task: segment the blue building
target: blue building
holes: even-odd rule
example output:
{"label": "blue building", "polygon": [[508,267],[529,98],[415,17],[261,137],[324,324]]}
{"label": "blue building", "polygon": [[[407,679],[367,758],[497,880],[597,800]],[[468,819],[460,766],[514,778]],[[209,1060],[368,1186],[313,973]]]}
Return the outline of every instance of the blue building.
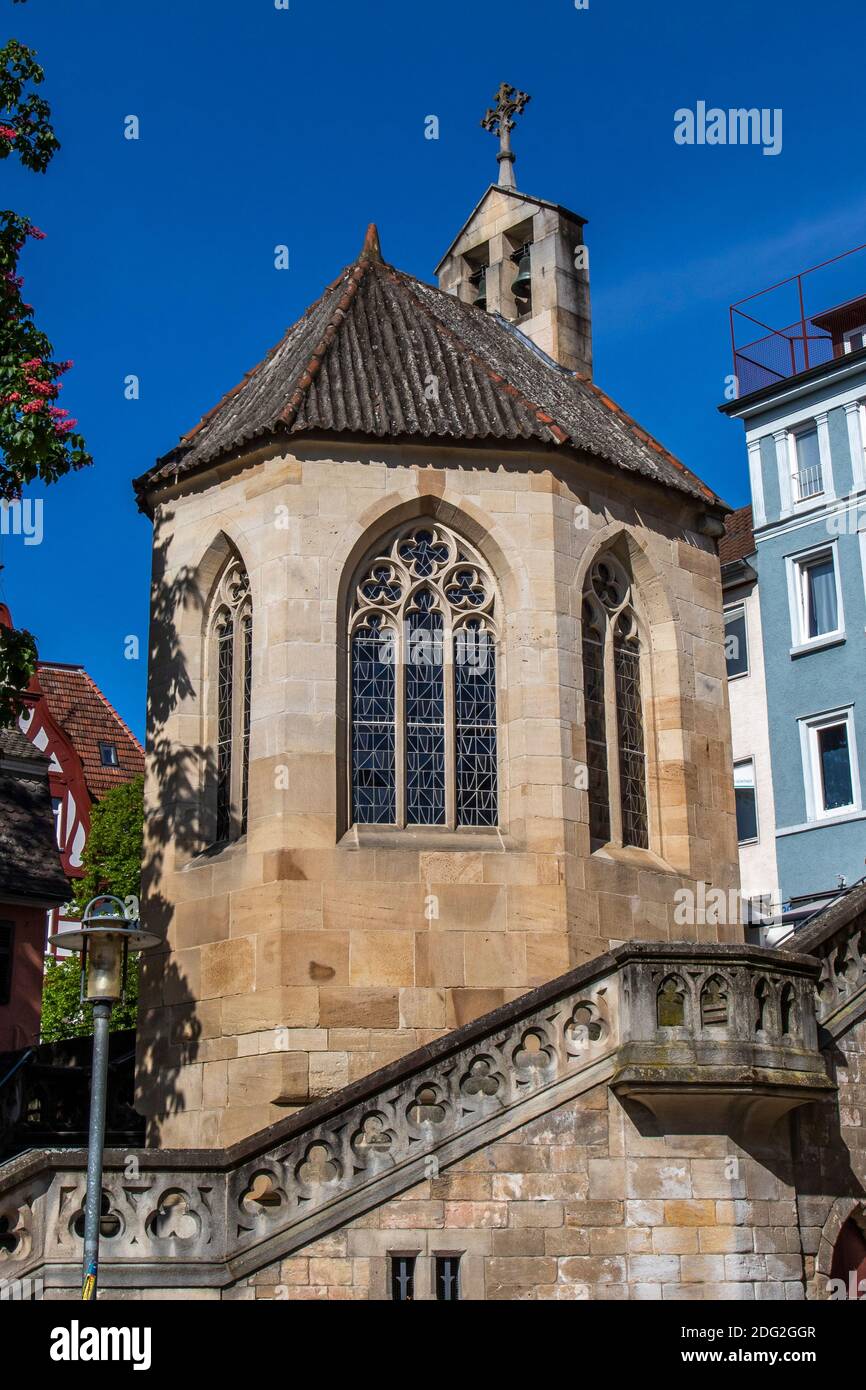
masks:
{"label": "blue building", "polygon": [[[866,811],[863,803],[866,749],[866,324],[866,295],[845,298],[837,293],[845,276],[850,288],[866,286],[864,257],[852,254],[788,281],[731,309],[738,395],[721,409],[744,422],[749,462],[755,549],[750,562],[758,577],[778,884],[787,919],[795,921],[866,872]],[[796,322],[778,330],[770,324],[789,320],[779,306],[789,291],[794,299]]]}

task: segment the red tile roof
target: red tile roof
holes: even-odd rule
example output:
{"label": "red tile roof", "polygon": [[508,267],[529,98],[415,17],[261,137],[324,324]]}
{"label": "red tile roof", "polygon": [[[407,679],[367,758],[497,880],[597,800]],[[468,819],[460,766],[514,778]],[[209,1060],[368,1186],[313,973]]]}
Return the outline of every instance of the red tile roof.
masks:
{"label": "red tile roof", "polygon": [[746,506],[735,511],[726,518],[726,527],[724,536],[720,539],[718,548],[720,561],[723,565],[746,557],[754,553],[756,549],[753,532],[753,516],[751,506]]}
{"label": "red tile roof", "polygon": [[[49,713],[70,739],[83,764],[88,791],[97,800],[115,786],[122,785],[144,771],[144,749],[82,666],[39,661],[38,666],[38,680],[47,701]],[[105,766],[101,762],[100,742],[116,746],[118,763],[117,767]]]}

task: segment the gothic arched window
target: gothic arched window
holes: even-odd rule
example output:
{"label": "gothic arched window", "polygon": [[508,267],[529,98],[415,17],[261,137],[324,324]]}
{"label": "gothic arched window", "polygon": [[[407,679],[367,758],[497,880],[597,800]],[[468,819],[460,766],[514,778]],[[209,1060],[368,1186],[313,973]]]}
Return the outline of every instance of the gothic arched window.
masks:
{"label": "gothic arched window", "polygon": [[227,566],[218,584],[213,603],[211,627],[212,653],[211,669],[215,686],[215,721],[216,739],[215,762],[215,838],[218,843],[234,839],[246,832],[248,815],[249,756],[251,697],[252,610],[247,571],[239,559],[233,559]]}
{"label": "gothic arched window", "polygon": [[352,596],[349,625],[351,806],[353,823],[405,826],[482,827],[497,824],[496,630],[494,622],[494,583],[482,560],[461,538],[440,523],[414,521],[406,525],[363,565]]}
{"label": "gothic arched window", "polygon": [[649,848],[645,752],[640,675],[640,645],[637,620],[631,601],[631,583],[623,565],[609,553],[592,563],[582,600],[582,642],[591,850],[610,844]]}

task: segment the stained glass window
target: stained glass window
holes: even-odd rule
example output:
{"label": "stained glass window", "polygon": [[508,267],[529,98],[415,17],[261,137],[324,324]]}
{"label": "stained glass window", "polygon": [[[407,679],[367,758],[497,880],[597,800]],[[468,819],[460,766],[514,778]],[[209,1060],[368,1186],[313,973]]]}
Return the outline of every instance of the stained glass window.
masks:
{"label": "stained glass window", "polygon": [[608,775],[604,664],[604,619],[596,610],[599,606],[584,598],[583,611],[583,654],[587,767],[591,848],[595,850],[610,841],[611,835]]}
{"label": "stained glass window", "polygon": [[444,824],[446,817],[445,790],[445,697],[442,614],[435,610],[436,601],[432,592],[425,588],[417,592],[408,615],[408,642],[405,707],[406,729],[406,817],[409,824]]}
{"label": "stained glass window", "polygon": [[629,612],[622,612],[616,624],[613,643],[619,756],[619,771],[622,819],[622,844],[649,848],[646,793],[646,762],[644,746],[640,682],[640,651],[633,615]]}
{"label": "stained glass window", "polygon": [[252,622],[251,613],[247,612],[243,618],[243,719],[242,742],[241,803],[241,834],[246,833],[248,820],[249,758],[250,736],[252,668]]}
{"label": "stained glass window", "polygon": [[227,567],[219,583],[215,600],[213,621],[216,739],[215,777],[216,781],[215,812],[215,841],[221,843],[235,838],[247,830],[252,670],[252,618],[248,577],[241,563],[234,559]]}
{"label": "stained glass window", "polygon": [[393,823],[395,811],[395,670],[393,629],[384,626],[381,615],[371,613],[363,625],[357,628],[352,639],[352,712],[353,816],[357,823]]}
{"label": "stained glass window", "polygon": [[217,629],[217,678],[218,682],[217,743],[217,816],[216,837],[219,842],[229,838],[231,809],[231,784],[233,680],[234,627],[230,613],[225,613]]}
{"label": "stained glass window", "polygon": [[609,842],[648,849],[647,775],[641,694],[640,645],[637,621],[631,602],[631,584],[623,564],[608,554],[595,561],[588,576],[582,611],[582,643],[590,834],[591,851]]}
{"label": "stained glass window", "polygon": [[456,634],[455,650],[456,776],[458,824],[493,826],[497,820],[496,684],[495,675],[495,652],[489,633],[471,621]]}
{"label": "stained glass window", "polygon": [[438,524],[414,522],[402,528],[362,566],[355,589],[350,620],[351,706],[350,742],[352,811],[354,823],[408,826],[495,826],[497,821],[496,637],[493,582],[479,555],[450,529]]}

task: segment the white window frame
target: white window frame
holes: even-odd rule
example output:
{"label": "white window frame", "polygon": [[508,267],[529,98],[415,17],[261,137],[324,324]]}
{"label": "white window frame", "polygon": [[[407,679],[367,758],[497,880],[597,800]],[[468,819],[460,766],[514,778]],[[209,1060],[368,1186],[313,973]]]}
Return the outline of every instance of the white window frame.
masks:
{"label": "white window frame", "polygon": [[752,774],[752,787],[755,799],[755,809],[756,835],[742,841],[738,838],[738,847],[754,845],[760,841],[760,820],[758,804],[758,794],[756,770],[756,761],[754,755],[743,756],[733,759],[734,785],[736,792],[736,769],[747,764],[751,764]]}
{"label": "white window frame", "polygon": [[[801,718],[799,724],[806,796],[807,818],[808,822],[819,822],[848,816],[862,810],[862,801],[854,719],[854,706],[847,706],[817,715]],[[846,725],[853,800],[850,805],[828,809],[823,806],[822,776],[817,735],[822,729],[842,724]]]}
{"label": "white window frame", "polygon": [[[791,495],[792,503],[795,508],[816,505],[827,497],[827,480],[821,446],[821,432],[818,421],[814,419],[802,422],[788,431],[788,436],[791,476]],[[799,494],[799,478],[801,471],[797,446],[800,436],[814,432],[819,453],[819,466],[821,470],[821,486],[819,490],[804,497]]]}
{"label": "white window frame", "polygon": [[[786,557],[792,644],[792,653],[816,649],[845,639],[845,625],[838,548],[835,539]],[[808,588],[806,582],[806,572],[810,564],[828,555],[832,558],[836,592],[837,614],[837,625],[835,629],[815,636],[808,636]]]}
{"label": "white window frame", "polygon": [[[829,430],[829,411],[798,413],[771,432],[776,446],[776,456],[780,498],[780,518],[801,514],[827,505],[836,498]],[[797,436],[813,429],[817,430],[818,446],[822,477],[822,491],[800,500],[798,487],[799,461],[797,453]]]}
{"label": "white window frame", "polygon": [[[725,627],[729,616],[741,612],[743,616],[746,648],[746,669],[729,676],[726,669],[727,681],[731,681],[749,676],[751,672],[750,663],[751,645],[747,609],[745,600],[741,600],[723,607],[723,619]],[[727,640],[727,634],[725,630],[724,644],[726,648]],[[727,669],[727,652],[725,652],[726,664]]]}

